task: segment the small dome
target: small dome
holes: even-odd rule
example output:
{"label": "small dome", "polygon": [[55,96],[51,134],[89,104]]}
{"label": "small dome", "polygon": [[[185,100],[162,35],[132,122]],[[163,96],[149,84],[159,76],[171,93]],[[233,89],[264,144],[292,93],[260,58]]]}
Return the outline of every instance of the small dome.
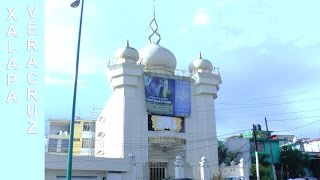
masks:
{"label": "small dome", "polygon": [[202,70],[212,71],[213,70],[213,66],[211,62],[209,60],[203,59],[202,58],[201,54],[200,52],[200,57],[197,59],[196,59],[190,63],[189,67],[189,71],[191,72],[195,70],[201,69]]}
{"label": "small dome", "polygon": [[131,59],[137,61],[139,60],[139,54],[137,50],[136,49],[129,46],[129,41],[127,41],[126,47],[122,48],[120,48],[116,51],[115,56],[115,58],[116,60],[121,58],[126,59]]}
{"label": "small dome", "polygon": [[142,64],[148,67],[161,67],[166,68],[171,70],[175,70],[176,68],[176,63],[177,65],[176,59],[173,53],[169,50],[163,47],[158,44],[154,43],[150,43],[150,44],[143,48],[144,49],[139,50],[140,57],[142,60]]}

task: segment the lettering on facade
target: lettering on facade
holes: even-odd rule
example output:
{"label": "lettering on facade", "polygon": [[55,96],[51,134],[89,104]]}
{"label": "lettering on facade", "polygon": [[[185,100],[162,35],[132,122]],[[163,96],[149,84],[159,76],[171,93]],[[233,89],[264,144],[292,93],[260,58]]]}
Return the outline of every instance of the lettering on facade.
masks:
{"label": "lettering on facade", "polygon": [[162,136],[158,136],[160,137],[149,137],[148,142],[151,143],[172,143],[181,144],[185,144],[186,140],[185,142],[185,139],[174,137]]}

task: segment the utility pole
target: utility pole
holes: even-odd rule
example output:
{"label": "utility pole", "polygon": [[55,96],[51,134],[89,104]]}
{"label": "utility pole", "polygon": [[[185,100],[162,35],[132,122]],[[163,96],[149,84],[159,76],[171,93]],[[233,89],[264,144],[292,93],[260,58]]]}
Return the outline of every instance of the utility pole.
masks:
{"label": "utility pole", "polygon": [[260,180],[259,163],[258,154],[257,150],[256,137],[256,129],[257,131],[256,125],[253,124],[253,133],[254,147],[255,151],[256,165],[256,170],[257,180]]}
{"label": "utility pole", "polygon": [[273,175],[274,180],[277,180],[276,172],[274,162],[273,155],[272,146],[270,142],[270,139],[271,133],[269,133],[268,128],[267,120],[265,116],[265,123],[268,136],[267,140],[269,144],[270,150],[271,160]]}

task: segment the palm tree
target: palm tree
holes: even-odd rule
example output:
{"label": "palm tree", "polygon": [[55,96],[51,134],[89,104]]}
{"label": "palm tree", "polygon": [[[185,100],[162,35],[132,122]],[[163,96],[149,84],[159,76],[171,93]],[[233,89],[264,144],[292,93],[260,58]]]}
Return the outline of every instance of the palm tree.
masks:
{"label": "palm tree", "polygon": [[230,164],[231,161],[236,161],[234,162],[238,161],[238,156],[242,154],[241,152],[229,151],[228,148],[224,147],[224,143],[221,141],[219,141],[218,150],[218,154],[219,164],[225,163],[226,164]]}

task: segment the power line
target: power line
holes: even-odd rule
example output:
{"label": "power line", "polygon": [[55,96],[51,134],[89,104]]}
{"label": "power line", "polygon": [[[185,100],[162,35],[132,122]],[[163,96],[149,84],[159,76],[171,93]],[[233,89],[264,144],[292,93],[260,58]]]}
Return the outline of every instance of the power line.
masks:
{"label": "power line", "polygon": [[[296,103],[308,101],[319,101],[320,99],[320,98],[316,99],[318,98],[314,98],[310,99],[307,99],[294,101],[280,102],[271,103],[267,104],[268,103],[254,106],[238,107],[232,108],[220,109],[215,110],[217,111],[222,111],[231,110],[242,109],[255,108],[259,107],[274,106],[287,104],[291,104]],[[249,103],[248,105],[250,105]]]}
{"label": "power line", "polygon": [[[309,91],[304,91],[293,93],[279,95],[269,96],[259,97],[255,98],[251,98],[239,100],[234,101],[230,102],[224,102],[227,103],[242,102],[248,101],[252,101],[262,99],[267,99],[271,98],[282,97],[294,95],[299,94],[307,94],[312,92],[316,92],[320,91],[320,90],[311,90]],[[221,103],[217,103],[215,104],[219,104]]]}
{"label": "power line", "polygon": [[303,127],[308,126],[315,123],[320,122],[320,118],[319,120],[314,121],[310,123],[300,126],[298,126],[298,127],[286,130],[272,131],[275,132],[285,132],[294,130],[299,129]]}
{"label": "power line", "polygon": [[[316,120],[318,121],[314,121],[310,123],[300,126],[298,126],[298,127],[286,130],[278,131],[272,131],[275,132],[282,132],[291,131],[297,129],[302,128],[309,125],[313,124],[317,122],[320,122],[320,120]],[[218,143],[214,143],[214,144],[207,146],[194,148],[188,149],[189,150],[184,152],[186,152],[200,149],[216,146],[220,145]],[[140,144],[142,143],[137,143],[137,145],[135,147],[140,147],[140,148],[144,146],[144,147],[148,147],[149,145],[149,143],[145,144],[147,143]],[[95,161],[105,161],[103,160],[84,160],[78,159],[81,160],[76,162],[80,162]],[[64,162],[67,162],[65,161],[51,161],[49,162],[46,163]],[[237,131],[237,132],[225,134],[225,135],[234,134],[238,132],[243,132],[241,131]],[[134,146],[130,145],[126,145],[123,147],[127,147],[129,146],[133,148],[134,148]],[[213,138],[207,138],[208,140]],[[149,158],[152,155],[148,155]],[[244,145],[241,147],[240,147],[241,149]],[[192,141],[187,141],[190,142]],[[118,146],[121,147],[123,146]],[[82,156],[77,156],[80,157]],[[250,130],[249,128],[248,130]],[[205,137],[204,139],[206,139]],[[215,138],[214,140],[216,140]]]}
{"label": "power line", "polygon": [[275,115],[291,114],[303,112],[306,112],[319,111],[320,109],[314,109],[310,110],[300,111],[295,111],[283,113],[280,113],[266,114],[259,115],[245,116],[229,117],[223,118],[215,118],[218,119],[235,119],[242,118],[257,117],[261,117],[261,116],[263,117]]}
{"label": "power line", "polygon": [[314,98],[306,99],[302,99],[287,101],[281,101],[271,102],[255,103],[215,103],[218,104],[231,106],[236,105],[262,105],[277,104],[284,104],[298,102],[305,101],[309,101],[320,100],[320,97],[316,97]]}
{"label": "power line", "polygon": [[295,120],[306,119],[320,117],[320,116],[309,116],[307,117],[296,118],[286,119],[282,119],[268,120],[269,121],[288,121]]}

